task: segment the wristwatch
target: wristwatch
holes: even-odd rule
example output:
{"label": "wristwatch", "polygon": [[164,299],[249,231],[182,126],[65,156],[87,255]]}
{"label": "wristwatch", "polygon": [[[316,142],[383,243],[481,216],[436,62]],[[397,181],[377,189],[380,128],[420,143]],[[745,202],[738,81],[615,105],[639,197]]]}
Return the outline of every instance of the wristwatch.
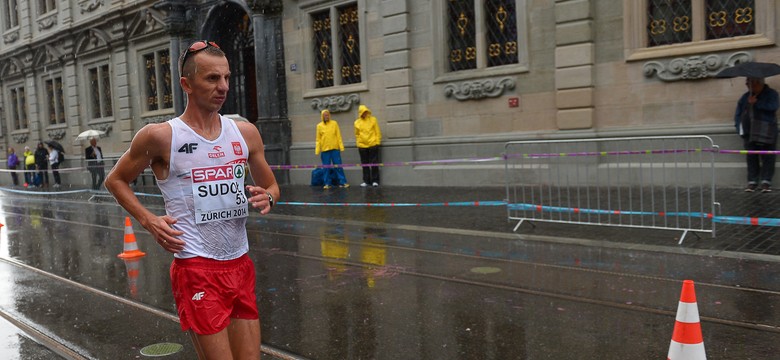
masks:
{"label": "wristwatch", "polygon": [[272,208],[274,204],[274,200],[272,195],[270,194],[272,193],[266,193],[266,194],[268,197],[269,204],[271,208]]}

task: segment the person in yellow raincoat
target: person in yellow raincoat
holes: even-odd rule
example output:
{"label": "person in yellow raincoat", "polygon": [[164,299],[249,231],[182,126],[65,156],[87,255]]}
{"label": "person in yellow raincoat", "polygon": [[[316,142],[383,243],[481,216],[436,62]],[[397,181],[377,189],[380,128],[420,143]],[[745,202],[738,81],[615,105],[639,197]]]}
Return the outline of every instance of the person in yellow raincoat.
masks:
{"label": "person in yellow raincoat", "polygon": [[[336,121],[331,119],[330,113],[327,109],[321,111],[321,121],[316,127],[315,155],[320,155],[323,165],[342,165],[341,153],[344,149],[343,141],[340,132],[339,126]],[[324,177],[324,188],[327,189],[334,186],[349,187],[342,167],[337,167],[325,168]]]}
{"label": "person in yellow raincoat", "polygon": [[36,169],[35,158],[34,154],[29,146],[25,146],[25,150],[23,154],[25,165],[24,169],[26,170],[24,174],[25,180],[25,184],[31,185],[34,175]]}
{"label": "person in yellow raincoat", "polygon": [[[354,128],[356,140],[356,144],[360,155],[361,164],[377,164],[380,162],[379,151],[379,146],[381,142],[381,132],[376,117],[373,116],[371,111],[366,105],[360,105],[358,111],[358,117],[354,123]],[[360,187],[365,187],[370,185],[375,187],[379,186],[379,166],[363,166],[363,181]]]}

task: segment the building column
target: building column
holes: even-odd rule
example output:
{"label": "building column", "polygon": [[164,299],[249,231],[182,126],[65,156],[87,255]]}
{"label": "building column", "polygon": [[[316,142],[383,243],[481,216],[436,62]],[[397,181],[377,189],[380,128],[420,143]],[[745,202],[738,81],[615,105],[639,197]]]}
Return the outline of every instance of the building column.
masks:
{"label": "building column", "polygon": [[[284,65],[284,47],[282,35],[282,11],[283,7],[281,1],[255,1],[252,5],[252,22],[254,31],[255,53],[255,65],[258,113],[258,119],[254,119],[263,139],[265,147],[266,158],[269,164],[280,165],[290,163],[290,149],[292,141],[291,128],[287,107],[286,75]],[[289,178],[288,170],[274,172],[279,183],[289,183]]]}
{"label": "building column", "polygon": [[189,0],[161,0],[154,5],[155,9],[166,12],[168,15],[164,22],[167,29],[167,33],[170,37],[170,56],[171,76],[174,88],[173,97],[175,113],[179,114],[183,113],[186,104],[183,92],[180,87],[176,85],[180,76],[178,66],[178,60],[181,54],[180,48],[183,41],[194,34],[196,26],[190,18],[192,15],[188,15],[188,11],[193,11],[192,4]]}
{"label": "building column", "polygon": [[408,138],[413,136],[412,105],[413,101],[410,39],[409,28],[409,12],[407,0],[383,0],[381,4],[381,14],[384,54],[383,59],[384,63],[385,109],[384,119],[387,123],[382,132],[386,138]]}
{"label": "building column", "polygon": [[555,8],[556,30],[555,71],[556,99],[557,114],[556,119],[558,129],[563,130],[592,128],[594,124],[594,74],[595,54],[592,5],[590,0],[556,0]]}

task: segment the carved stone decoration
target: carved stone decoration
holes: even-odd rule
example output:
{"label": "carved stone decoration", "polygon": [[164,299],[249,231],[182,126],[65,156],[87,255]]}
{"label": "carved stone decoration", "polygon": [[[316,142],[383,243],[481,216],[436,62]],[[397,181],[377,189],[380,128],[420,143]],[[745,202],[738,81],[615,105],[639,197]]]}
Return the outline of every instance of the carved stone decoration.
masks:
{"label": "carved stone decoration", "polygon": [[48,16],[40,18],[37,20],[39,28],[39,30],[43,30],[48,29],[56,25],[57,21],[57,13],[55,13]]}
{"label": "carved stone decoration", "polygon": [[19,144],[23,144],[27,142],[29,137],[29,133],[15,133],[17,134],[12,134],[11,136],[15,142],[15,143]]}
{"label": "carved stone decoration", "polygon": [[50,139],[55,140],[60,140],[64,138],[67,132],[65,128],[61,128],[57,129],[51,129],[47,130],[47,134]]}
{"label": "carved stone decoration", "polygon": [[79,0],[79,5],[81,9],[81,13],[91,12],[103,5],[103,0]]}
{"label": "carved stone decoration", "polygon": [[455,97],[458,101],[477,100],[488,97],[492,98],[501,96],[505,91],[514,89],[516,84],[513,78],[505,78],[495,81],[491,79],[472,81],[467,81],[460,84],[447,84],[444,88],[444,93],[446,97]]}
{"label": "carved stone decoration", "polygon": [[283,6],[282,1],[278,0],[251,0],[247,2],[251,10],[256,13],[268,15],[279,14],[282,12]]}
{"label": "carved stone decoration", "polygon": [[3,34],[4,42],[7,44],[13,43],[19,39],[19,30],[16,30],[11,32]]}
{"label": "carved stone decoration", "polygon": [[334,113],[350,111],[353,105],[359,104],[360,98],[358,94],[354,93],[346,96],[331,96],[320,99],[314,99],[311,103],[311,107],[321,111],[327,109],[332,113]]}
{"label": "carved stone decoration", "polygon": [[160,0],[153,5],[154,9],[162,12],[163,16],[165,30],[171,35],[176,36],[187,37],[193,35],[196,27],[193,21],[195,16],[192,6],[191,0]]}
{"label": "carved stone decoration", "polygon": [[171,116],[149,116],[151,117],[147,117],[141,118],[145,125],[146,124],[155,124],[164,122],[171,118]]}
{"label": "carved stone decoration", "polygon": [[752,55],[747,52],[737,52],[730,55],[723,55],[713,54],[701,56],[693,56],[686,58],[679,58],[673,59],[665,63],[658,61],[651,61],[644,64],[643,69],[645,77],[650,77],[657,76],[660,80],[669,82],[673,81],[702,79],[712,77],[723,69],[734,65],[740,63],[752,61]]}
{"label": "carved stone decoration", "polygon": [[97,124],[91,124],[88,126],[92,129],[99,130],[105,132],[107,137],[109,135],[113,127],[113,123],[101,123]]}

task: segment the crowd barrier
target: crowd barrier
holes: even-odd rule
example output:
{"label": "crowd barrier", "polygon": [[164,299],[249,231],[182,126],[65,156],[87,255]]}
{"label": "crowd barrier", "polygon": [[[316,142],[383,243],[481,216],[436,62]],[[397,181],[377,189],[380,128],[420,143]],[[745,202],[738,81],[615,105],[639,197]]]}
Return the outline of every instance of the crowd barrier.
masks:
{"label": "crowd barrier", "polygon": [[711,139],[705,136],[676,136],[672,137],[644,137],[562,140],[516,141],[506,143],[504,156],[506,172],[507,214],[509,221],[517,221],[514,232],[525,222],[545,222],[661,229],[682,231],[679,244],[689,232],[711,233],[714,238],[716,231],[714,218],[716,214],[714,160],[717,148]]}
{"label": "crowd barrier", "polygon": [[[526,141],[509,142],[505,144],[505,153],[500,156],[491,157],[357,164],[326,165],[316,164],[288,165],[270,165],[275,170],[376,166],[380,167],[505,162],[507,195],[504,201],[486,200],[462,202],[404,203],[327,203],[280,201],[279,205],[302,206],[428,207],[451,206],[467,207],[488,206],[506,206],[509,219],[518,221],[515,231],[525,222],[543,221],[593,225],[621,226],[678,230],[683,231],[680,244],[689,232],[708,232],[715,236],[715,223],[780,227],[780,219],[771,218],[718,215],[719,205],[715,200],[715,181],[714,160],[717,155],[773,154],[778,155],[780,151],[720,150],[707,136],[679,136],[675,137],[643,137],[599,139]],[[70,159],[63,165],[78,164],[58,169],[63,175],[68,173],[83,177],[89,175],[83,160]],[[3,190],[27,194],[43,194],[89,192],[102,196],[111,196],[105,192],[85,190],[33,191],[5,188]],[[154,178],[149,168],[136,180],[139,186],[155,185]],[[107,174],[117,159],[107,157],[105,164]],[[0,169],[0,173],[16,172],[22,177],[24,170]],[[156,194],[135,193],[140,196],[160,196]]]}

